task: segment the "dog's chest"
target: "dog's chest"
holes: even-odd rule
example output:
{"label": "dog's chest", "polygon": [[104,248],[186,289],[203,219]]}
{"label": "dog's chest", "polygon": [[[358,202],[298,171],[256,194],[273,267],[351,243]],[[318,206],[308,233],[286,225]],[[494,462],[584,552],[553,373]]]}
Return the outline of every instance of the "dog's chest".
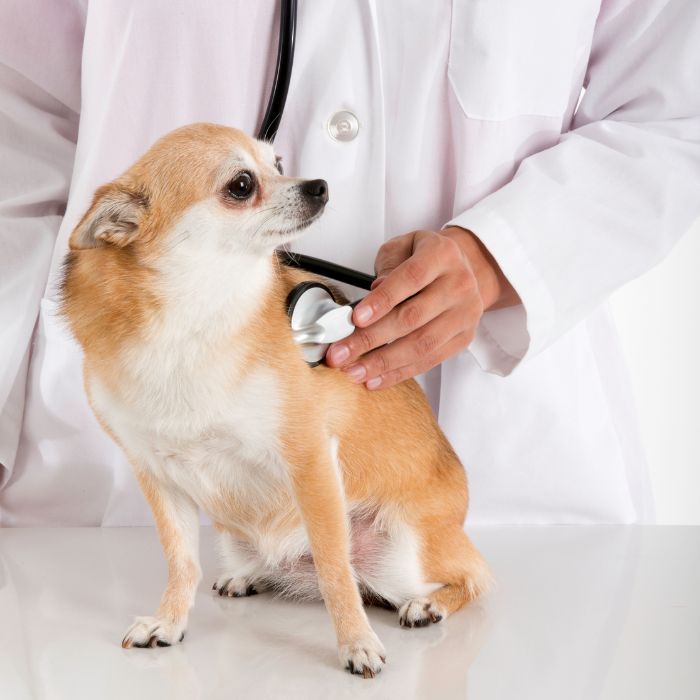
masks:
{"label": "dog's chest", "polygon": [[245,520],[254,512],[264,512],[266,503],[282,497],[290,491],[287,468],[279,449],[282,408],[278,383],[271,371],[260,369],[253,371],[232,385],[214,370],[203,369],[186,375],[171,372],[168,379],[156,384],[153,373],[137,395],[121,401],[97,382],[91,382],[91,394],[96,410],[112,429],[130,454],[159,480],[183,490],[195,500],[199,506],[219,521]]}

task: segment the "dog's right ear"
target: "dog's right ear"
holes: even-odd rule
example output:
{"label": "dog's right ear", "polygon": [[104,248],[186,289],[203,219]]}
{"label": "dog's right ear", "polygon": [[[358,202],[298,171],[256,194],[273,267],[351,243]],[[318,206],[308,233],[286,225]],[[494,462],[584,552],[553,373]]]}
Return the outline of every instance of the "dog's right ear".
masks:
{"label": "dog's right ear", "polygon": [[113,183],[99,188],[96,192],[90,208],[71,234],[69,245],[71,250],[94,248],[110,245],[125,247],[138,238],[141,229],[142,219],[148,208],[148,198],[143,194]]}

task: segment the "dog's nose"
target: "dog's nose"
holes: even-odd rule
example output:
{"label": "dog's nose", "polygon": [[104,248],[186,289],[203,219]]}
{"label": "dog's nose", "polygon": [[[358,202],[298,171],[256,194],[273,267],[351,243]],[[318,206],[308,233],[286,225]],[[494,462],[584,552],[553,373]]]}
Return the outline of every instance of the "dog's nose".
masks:
{"label": "dog's nose", "polygon": [[303,192],[312,197],[320,199],[324,204],[328,201],[328,186],[326,181],[322,179],[317,179],[313,180],[309,180],[305,181],[302,187]]}

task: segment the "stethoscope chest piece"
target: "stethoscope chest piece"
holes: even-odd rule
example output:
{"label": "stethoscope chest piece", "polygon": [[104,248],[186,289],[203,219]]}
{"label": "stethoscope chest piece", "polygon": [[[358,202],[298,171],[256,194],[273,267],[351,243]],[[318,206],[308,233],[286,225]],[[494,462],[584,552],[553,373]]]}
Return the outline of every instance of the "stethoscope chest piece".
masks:
{"label": "stethoscope chest piece", "polygon": [[351,319],[353,310],[351,305],[341,305],[336,302],[330,289],[322,283],[311,281],[298,284],[287,297],[287,311],[295,342],[299,345],[305,361],[312,366],[320,365],[330,344],[349,336],[355,329]]}

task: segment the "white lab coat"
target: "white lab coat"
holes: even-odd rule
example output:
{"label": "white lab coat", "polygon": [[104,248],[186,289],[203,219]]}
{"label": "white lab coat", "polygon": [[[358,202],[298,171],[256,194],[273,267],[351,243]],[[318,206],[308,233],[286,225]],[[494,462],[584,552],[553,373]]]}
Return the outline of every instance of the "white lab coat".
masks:
{"label": "white lab coat", "polygon": [[[300,0],[297,45],[289,98],[275,146],[289,174],[328,179],[331,205],[296,249],[371,272],[376,251],[386,238],[412,230],[458,224],[474,231],[495,257],[524,302],[522,306],[485,314],[473,345],[422,378],[439,421],[467,467],[471,484],[472,522],[635,522],[652,518],[647,479],[626,378],[604,299],[616,288],[656,264],[699,215],[700,129],[700,17],[696,0],[449,0],[386,2],[378,0]],[[139,524],[151,519],[123,455],[98,426],[83,395],[80,350],[56,315],[56,286],[69,235],[97,186],[117,176],[162,134],[185,123],[202,120],[234,125],[254,134],[262,118],[276,55],[277,2],[143,0],[4,0],[0,30],[0,295],[0,473],[0,517],[3,524]],[[326,125],[338,110],[351,110],[360,121],[359,135],[350,142],[333,141]]]}

